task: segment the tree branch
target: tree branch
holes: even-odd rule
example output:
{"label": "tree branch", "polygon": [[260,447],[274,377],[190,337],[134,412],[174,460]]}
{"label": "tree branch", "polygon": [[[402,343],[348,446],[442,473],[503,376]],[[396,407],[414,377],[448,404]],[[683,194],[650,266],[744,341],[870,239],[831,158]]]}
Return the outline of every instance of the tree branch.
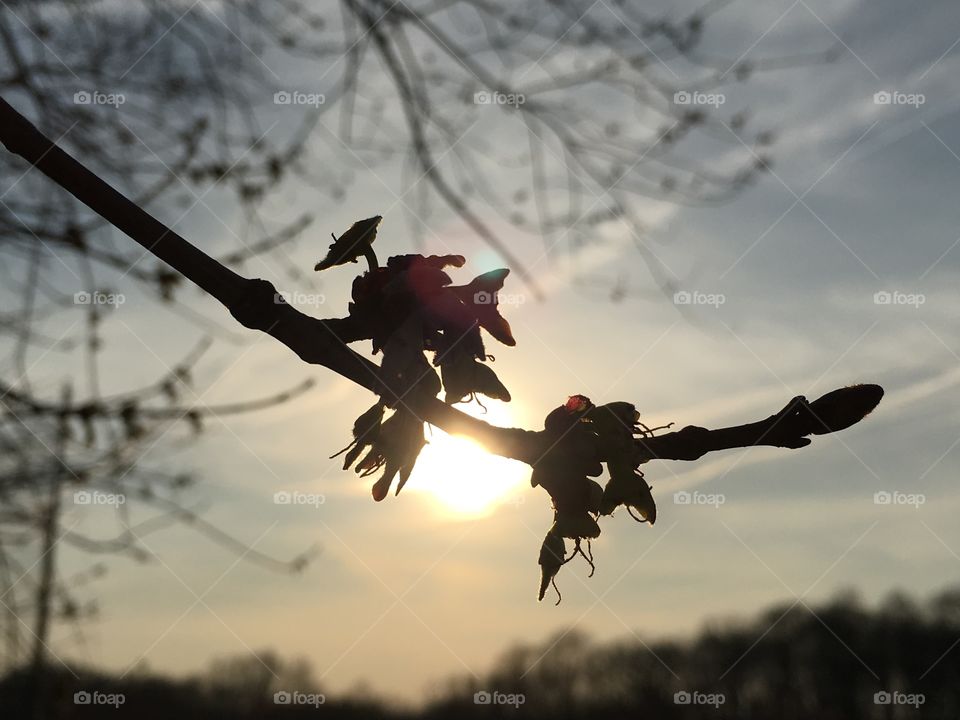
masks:
{"label": "tree branch", "polygon": [[[244,278],[203,252],[127,198],[56,145],[0,97],[0,141],[102,217],[221,302],[244,327],[264,331],[294,351],[304,362],[321,365],[381,396],[404,403],[380,377],[379,366],[350,349],[346,344],[360,338],[352,318],[322,320],[307,316],[284,302],[270,281]],[[649,460],[694,460],[711,451],[757,445],[797,448],[811,443],[805,436],[838,430],[860,419],[861,415],[848,424],[824,421],[814,409],[819,400],[812,404],[795,397],[783,410],[765,420],[751,424],[713,430],[688,425],[680,431],[636,440],[636,458],[640,464]],[[435,398],[418,399],[410,409],[420,418],[452,434],[465,435],[481,443],[491,452],[533,465],[549,453],[557,450],[557,438],[549,433],[497,427],[470,416]],[[883,392],[878,386],[859,386],[868,389],[865,405],[875,406]]]}
{"label": "tree branch", "polygon": [[[244,327],[263,331],[290,348],[305,362],[324,366],[365,388],[388,398],[395,397],[393,390],[381,381],[378,366],[346,346],[358,337],[352,318],[321,320],[305,315],[284,302],[270,281],[242,277],[208,255],[128,199],[55,144],[4,100],[0,97],[0,140],[8,150],[20,156],[98,214],[223,304]],[[525,461],[535,458],[538,444],[528,439],[538,434],[515,429],[494,427],[432,398],[412,408],[424,420],[450,433],[469,435],[495,453]]]}

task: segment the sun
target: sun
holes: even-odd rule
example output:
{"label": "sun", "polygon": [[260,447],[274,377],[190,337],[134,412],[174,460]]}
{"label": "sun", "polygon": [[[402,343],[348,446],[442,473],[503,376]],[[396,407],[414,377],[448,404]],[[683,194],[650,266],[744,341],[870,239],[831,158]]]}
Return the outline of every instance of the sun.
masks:
{"label": "sun", "polygon": [[[520,500],[522,487],[529,480],[529,468],[523,463],[491,454],[475,441],[462,437],[452,436],[431,426],[427,434],[428,443],[421,453],[406,489],[427,494],[444,514],[460,518],[479,517],[490,514],[498,505]],[[500,426],[514,425],[509,405],[491,400],[486,414],[474,403],[458,406],[466,413]]]}

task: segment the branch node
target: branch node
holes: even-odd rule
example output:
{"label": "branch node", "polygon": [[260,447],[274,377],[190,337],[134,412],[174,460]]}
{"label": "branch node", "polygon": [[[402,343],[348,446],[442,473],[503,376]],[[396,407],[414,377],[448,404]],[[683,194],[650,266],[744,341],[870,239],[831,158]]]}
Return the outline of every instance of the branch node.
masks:
{"label": "branch node", "polygon": [[229,303],[229,310],[232,316],[246,328],[263,331],[267,331],[277,322],[280,306],[287,304],[273,284],[266,280],[260,279],[245,279],[242,284],[236,299]]}

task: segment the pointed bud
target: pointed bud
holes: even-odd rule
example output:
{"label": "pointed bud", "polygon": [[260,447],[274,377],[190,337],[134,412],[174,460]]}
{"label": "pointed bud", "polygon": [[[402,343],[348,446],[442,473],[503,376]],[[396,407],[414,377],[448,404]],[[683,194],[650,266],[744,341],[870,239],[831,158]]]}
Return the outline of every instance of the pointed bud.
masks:
{"label": "pointed bud", "polygon": [[563,564],[566,554],[564,538],[556,532],[555,524],[547,533],[541,547],[538,560],[541,570],[538,600],[542,602],[547,588],[556,576]]}
{"label": "pointed bud", "polygon": [[882,387],[874,384],[861,384],[838,389],[826,394],[809,404],[807,411],[811,416],[810,421],[811,433],[818,435],[835,432],[849,427],[866,417],[880,402],[884,394]]}

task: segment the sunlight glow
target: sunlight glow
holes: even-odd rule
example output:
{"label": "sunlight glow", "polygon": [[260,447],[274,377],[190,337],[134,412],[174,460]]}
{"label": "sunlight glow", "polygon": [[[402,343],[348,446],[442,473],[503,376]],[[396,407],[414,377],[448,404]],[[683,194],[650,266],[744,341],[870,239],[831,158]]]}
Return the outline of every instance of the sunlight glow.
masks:
{"label": "sunlight glow", "polygon": [[[466,438],[452,436],[432,426],[427,436],[429,442],[422,452],[407,487],[411,491],[427,493],[444,514],[460,518],[485,516],[491,513],[497,505],[512,502],[522,502],[524,486],[529,478],[529,468],[525,464],[487,453],[478,443]],[[492,401],[487,403],[488,411],[485,415],[475,403],[457,406],[463,411],[496,425],[507,426],[514,424],[509,406],[503,403]]]}

